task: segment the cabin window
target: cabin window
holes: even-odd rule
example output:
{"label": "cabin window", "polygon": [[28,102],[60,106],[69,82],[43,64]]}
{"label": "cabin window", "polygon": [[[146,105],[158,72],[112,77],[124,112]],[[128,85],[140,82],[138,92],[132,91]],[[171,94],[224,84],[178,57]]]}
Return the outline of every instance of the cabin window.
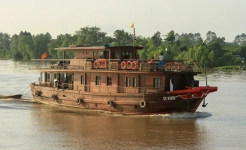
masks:
{"label": "cabin window", "polygon": [[[121,57],[120,58],[120,53],[121,52],[117,51],[115,53],[115,59],[120,59]],[[123,57],[122,56],[122,58],[123,58]]]}
{"label": "cabin window", "polygon": [[111,52],[110,54],[111,54],[110,58],[115,59],[116,55],[115,57],[115,52]]}
{"label": "cabin window", "polygon": [[68,75],[66,74],[68,73],[64,73],[63,76],[63,81],[66,81]]}
{"label": "cabin window", "polygon": [[111,76],[107,76],[107,86],[112,86],[112,77]]}
{"label": "cabin window", "polygon": [[53,73],[50,73],[50,82],[54,81],[53,80]]}
{"label": "cabin window", "polygon": [[137,78],[135,76],[133,79],[133,87],[137,87]]}
{"label": "cabin window", "polygon": [[132,52],[122,52],[122,58],[125,59],[132,59]]}
{"label": "cabin window", "polygon": [[125,59],[132,59],[132,52],[125,52]]}
{"label": "cabin window", "polygon": [[125,59],[129,59],[129,52],[125,52]]}
{"label": "cabin window", "polygon": [[126,87],[129,87],[130,85],[130,78],[128,77],[126,77]]}
{"label": "cabin window", "polygon": [[85,84],[85,76],[83,74],[81,77],[81,84]]}
{"label": "cabin window", "polygon": [[96,76],[96,85],[100,85],[100,76]]}
{"label": "cabin window", "polygon": [[88,55],[88,51],[86,51],[86,55]]}
{"label": "cabin window", "polygon": [[160,78],[154,78],[154,88],[160,88]]}
{"label": "cabin window", "polygon": [[47,72],[47,82],[50,82],[51,81],[50,78],[51,77],[49,72],[48,74]]}
{"label": "cabin window", "polygon": [[132,52],[129,52],[128,60],[129,59],[133,59],[132,54]]}
{"label": "cabin window", "polygon": [[125,52],[122,52],[121,57],[123,59],[125,59]]}

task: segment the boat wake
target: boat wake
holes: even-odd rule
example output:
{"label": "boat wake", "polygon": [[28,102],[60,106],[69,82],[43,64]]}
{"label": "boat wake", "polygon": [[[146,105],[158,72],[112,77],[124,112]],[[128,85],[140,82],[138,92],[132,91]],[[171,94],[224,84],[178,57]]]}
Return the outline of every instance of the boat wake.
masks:
{"label": "boat wake", "polygon": [[[212,116],[212,114],[208,112],[199,112],[199,111],[192,113],[188,112],[184,112],[167,114],[156,114],[142,115],[126,114],[122,114],[108,111],[98,110],[89,110],[81,109],[81,111],[85,111],[96,112],[101,115],[110,116],[124,116],[139,117],[143,117],[160,118],[173,118],[180,119],[197,118],[203,118]],[[20,102],[36,103],[38,103],[32,99],[26,98],[22,98],[21,101],[19,100],[21,99],[13,99],[12,101]],[[0,100],[3,101],[5,100]],[[2,107],[1,105],[0,107]]]}
{"label": "boat wake", "polygon": [[178,118],[182,119],[191,118],[203,118],[212,116],[212,114],[208,112],[200,112],[198,111],[194,113],[184,112],[185,113],[180,113],[164,114],[160,114],[150,115],[150,117],[155,117],[170,118]]}
{"label": "boat wake", "polygon": [[137,117],[142,117],[159,118],[169,118],[180,119],[199,118],[203,118],[212,116],[212,114],[208,112],[200,112],[198,111],[194,113],[185,112],[181,113],[182,112],[178,113],[164,114],[155,114],[143,115],[127,114],[122,114],[111,112],[100,111],[100,114],[108,116],[120,116]]}

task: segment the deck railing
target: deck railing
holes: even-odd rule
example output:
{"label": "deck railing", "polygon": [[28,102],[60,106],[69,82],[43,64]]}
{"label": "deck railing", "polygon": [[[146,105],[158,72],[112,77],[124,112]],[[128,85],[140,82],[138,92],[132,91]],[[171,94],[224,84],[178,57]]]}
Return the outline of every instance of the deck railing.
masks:
{"label": "deck railing", "polygon": [[70,70],[74,69],[79,70],[89,70],[93,69],[98,70],[122,70],[143,71],[193,71],[194,67],[194,64],[190,62],[180,61],[163,61],[161,62],[157,60],[154,61],[154,63],[150,63],[149,61],[145,60],[138,61],[136,60],[127,59],[123,60],[115,59],[98,59],[94,60],[90,59],[72,59],[70,64],[53,64],[47,65],[47,63],[45,68],[44,65],[38,64],[38,66],[36,67],[30,68],[31,70],[34,69],[40,69],[38,70],[45,69],[65,69]]}
{"label": "deck railing", "polygon": [[75,86],[72,84],[67,83],[55,84],[51,82],[39,82],[37,81],[32,84],[37,86],[54,88],[59,89],[68,90],[72,90],[86,92],[103,93],[140,93],[146,93],[148,94],[153,93],[157,93],[162,92],[165,90],[162,88],[158,88],[140,87],[125,87],[115,86],[117,87],[110,86],[104,87],[106,86],[101,86],[93,85],[95,86],[89,85],[77,86],[73,87]]}

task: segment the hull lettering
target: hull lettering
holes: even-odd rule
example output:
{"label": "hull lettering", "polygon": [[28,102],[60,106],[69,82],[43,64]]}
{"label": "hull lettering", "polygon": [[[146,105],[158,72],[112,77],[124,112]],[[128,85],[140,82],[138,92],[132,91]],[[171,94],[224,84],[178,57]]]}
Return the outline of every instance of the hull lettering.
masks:
{"label": "hull lettering", "polygon": [[170,96],[166,97],[163,97],[163,99],[164,101],[169,100],[176,100],[176,97],[174,96]]}

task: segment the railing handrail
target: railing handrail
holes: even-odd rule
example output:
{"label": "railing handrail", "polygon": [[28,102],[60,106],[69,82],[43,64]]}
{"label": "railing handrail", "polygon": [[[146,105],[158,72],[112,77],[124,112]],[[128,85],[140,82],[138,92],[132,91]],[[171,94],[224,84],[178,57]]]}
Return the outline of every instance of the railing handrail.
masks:
{"label": "railing handrail", "polygon": [[[75,84],[66,83],[62,83],[58,86],[59,85],[54,86],[54,82],[50,82],[34,81],[33,84],[36,85],[44,87],[49,87],[61,89],[67,89],[65,88],[64,87],[64,85],[71,86],[73,87],[71,88],[71,89],[76,91],[91,92],[96,92],[113,93],[156,93],[163,92],[164,90],[163,88],[145,87],[132,87],[114,86],[109,86],[91,85],[83,85],[79,87],[83,87],[82,89],[78,87],[74,87],[72,86]],[[35,83],[38,82],[38,84]],[[68,86],[67,88],[69,90]]]}
{"label": "railing handrail", "polygon": [[[68,63],[50,64],[46,64],[46,66],[38,67],[34,68],[38,70],[47,69],[68,69],[66,70],[73,69],[80,69],[85,70],[96,69],[117,70],[125,70],[144,71],[193,71],[194,61],[172,61],[168,62],[167,60],[163,60],[161,64],[159,60],[154,60],[154,63],[151,63],[148,59],[147,61],[143,60],[127,59],[119,60],[121,59],[78,59],[77,62]],[[34,70],[32,69],[30,68],[30,70]]]}

